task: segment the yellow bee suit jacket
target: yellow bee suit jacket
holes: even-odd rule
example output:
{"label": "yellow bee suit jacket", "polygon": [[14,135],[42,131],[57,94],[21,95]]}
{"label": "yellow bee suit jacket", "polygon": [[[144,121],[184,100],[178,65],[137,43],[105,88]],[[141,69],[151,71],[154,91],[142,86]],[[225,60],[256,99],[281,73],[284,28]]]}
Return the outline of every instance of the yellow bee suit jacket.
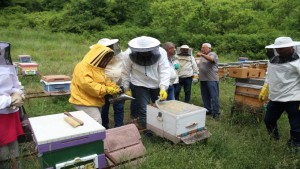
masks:
{"label": "yellow bee suit jacket", "polygon": [[105,72],[104,68],[97,67],[99,63],[106,59],[103,59],[106,54],[113,51],[109,48],[101,45],[94,45],[90,51],[86,54],[82,61],[75,66],[74,70],[71,84],[70,88],[71,94],[69,102],[76,105],[91,106],[99,107],[104,105],[105,101],[104,97],[107,93],[106,90],[106,86],[116,86],[116,84],[112,82],[109,78],[106,78]]}

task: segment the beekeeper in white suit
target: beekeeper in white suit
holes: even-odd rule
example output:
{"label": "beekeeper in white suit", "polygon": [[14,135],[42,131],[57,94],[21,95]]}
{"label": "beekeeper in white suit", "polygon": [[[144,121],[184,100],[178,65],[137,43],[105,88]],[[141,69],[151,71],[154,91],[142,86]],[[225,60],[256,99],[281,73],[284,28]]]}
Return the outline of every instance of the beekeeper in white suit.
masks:
{"label": "beekeeper in white suit", "polygon": [[170,67],[166,51],[160,47],[160,41],[152,37],[145,36],[141,36],[130,40],[128,44],[129,48],[125,51],[124,58],[124,70],[122,74],[123,84],[124,89],[126,93],[130,93],[129,83],[131,82],[134,86],[135,91],[136,95],[136,102],[139,119],[138,120],[140,130],[146,128],[146,106],[150,103],[150,99],[153,102],[158,99],[158,97],[162,100],[166,100],[168,95],[166,91],[170,83]]}
{"label": "beekeeper in white suit", "polygon": [[267,109],[264,120],[269,133],[275,140],[279,140],[279,135],[277,123],[278,120],[284,111],[287,111],[290,127],[290,138],[287,143],[289,148],[296,148],[300,146],[300,64],[299,53],[296,52],[295,47],[300,45],[300,42],[294,41],[289,37],[279,37],[275,39],[274,44],[266,46],[267,49],[274,49],[275,56],[271,58],[268,64],[266,80],[264,85],[259,95],[259,100],[264,101],[269,97],[269,101],[267,105]]}
{"label": "beekeeper in white suit", "polygon": [[17,137],[23,134],[23,131],[20,119],[19,107],[23,105],[25,98],[20,86],[19,83],[15,68],[7,57],[6,50],[9,44],[1,42],[0,45],[0,168],[20,168],[19,164],[16,159],[19,155],[19,151]]}

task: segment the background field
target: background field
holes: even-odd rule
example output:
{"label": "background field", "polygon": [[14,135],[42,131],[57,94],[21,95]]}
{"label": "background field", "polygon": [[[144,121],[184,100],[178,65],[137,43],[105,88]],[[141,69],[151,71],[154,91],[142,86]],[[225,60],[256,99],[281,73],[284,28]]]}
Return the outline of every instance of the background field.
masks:
{"label": "background field", "polygon": [[[170,141],[156,136],[150,137],[143,137],[143,142],[147,150],[146,160],[138,165],[137,168],[145,169],[146,168],[183,168],[187,169],[194,168],[225,168],[232,169],[259,168],[263,169],[268,168],[300,168],[299,155],[290,154],[286,147],[286,142],[289,137],[289,127],[287,117],[285,113],[279,121],[279,127],[281,135],[281,140],[277,142],[270,140],[265,128],[264,124],[248,112],[236,112],[231,115],[231,110],[234,92],[234,80],[228,77],[220,81],[220,97],[221,117],[220,121],[215,121],[209,115],[206,120],[206,126],[212,135],[209,139],[207,144],[200,142],[190,145],[179,144],[173,145]],[[0,29],[1,41],[6,41],[12,44],[11,52],[13,61],[18,61],[18,54],[30,54],[33,60],[39,64],[39,69],[40,75],[59,74],[72,75],[73,68],[84,56],[92,42],[82,36],[64,33],[52,33],[45,31],[41,31],[10,29]],[[68,102],[68,96],[60,96],[58,97],[36,98],[25,101],[25,109],[30,117],[38,116],[75,110]],[[25,87],[26,92],[35,92],[42,91],[42,85],[39,81],[41,76],[20,76],[19,79]],[[193,86],[191,103],[202,106],[202,102],[199,89],[199,84]],[[21,159],[24,167],[29,169],[38,168],[37,158],[34,156]],[[130,122],[129,116],[128,101],[125,109],[126,123]],[[223,55],[219,55],[221,62],[227,62]],[[127,47],[123,45],[123,50]]]}

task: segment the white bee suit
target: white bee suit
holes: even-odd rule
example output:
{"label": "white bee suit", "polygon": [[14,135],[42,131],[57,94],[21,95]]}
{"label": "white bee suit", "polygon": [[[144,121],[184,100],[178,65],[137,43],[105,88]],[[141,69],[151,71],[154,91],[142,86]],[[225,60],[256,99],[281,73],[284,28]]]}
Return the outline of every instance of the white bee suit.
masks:
{"label": "white bee suit", "polygon": [[13,65],[0,65],[0,114],[6,114],[13,113],[19,110],[17,109],[19,108],[13,109],[9,108],[11,103],[11,97],[10,95],[16,92],[22,92],[21,87],[19,83],[15,68]]}
{"label": "white bee suit", "polygon": [[[157,62],[150,66],[142,66],[135,63],[130,59],[129,54],[131,53],[131,49],[128,49],[125,51],[123,63],[124,66],[122,76],[123,84],[124,88],[129,88],[129,82],[130,82],[136,86],[140,86],[153,89],[158,88],[162,86],[166,89],[167,89],[170,83],[170,67],[166,52],[163,48],[159,47],[159,51],[161,56]],[[130,71],[133,70],[135,71]]]}
{"label": "white bee suit", "polygon": [[123,52],[122,52],[117,55],[114,56],[108,64],[105,69],[105,74],[114,82],[118,85],[122,85],[121,82],[121,78],[123,67],[123,62],[122,64],[123,56]]}
{"label": "white bee suit", "polygon": [[287,102],[288,101],[300,101],[300,59],[298,59],[294,61],[281,64],[276,64],[268,63],[268,72],[267,76],[266,81],[269,85],[269,99],[273,101]]}

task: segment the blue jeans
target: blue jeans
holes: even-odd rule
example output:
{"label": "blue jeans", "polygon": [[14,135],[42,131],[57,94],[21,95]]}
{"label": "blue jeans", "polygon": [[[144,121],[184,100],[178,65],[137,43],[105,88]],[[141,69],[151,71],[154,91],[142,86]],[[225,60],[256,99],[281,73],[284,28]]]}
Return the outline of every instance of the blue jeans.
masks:
{"label": "blue jeans", "polygon": [[[113,104],[114,116],[114,127],[119,127],[123,125],[124,115],[124,101],[120,101],[122,102],[117,102]],[[110,104],[108,98],[109,100],[110,95],[106,95],[105,98],[105,103],[103,107],[102,108],[101,116],[102,120],[102,124],[107,130],[109,127],[109,110]]]}
{"label": "blue jeans", "polygon": [[147,105],[150,104],[150,101],[155,102],[158,98],[160,89],[159,88],[155,89],[150,89],[145,87],[135,86],[134,86],[136,94],[136,101],[139,118],[139,122],[142,128],[146,128],[146,124],[147,120],[146,119],[147,113],[146,115],[147,109]]}
{"label": "blue jeans", "polygon": [[[131,114],[130,115],[132,119],[134,119],[138,118],[138,114],[137,110],[136,99],[132,100],[131,99],[130,110]],[[131,83],[130,82],[130,87],[132,95],[132,97],[136,98],[136,94],[134,85]]]}
{"label": "blue jeans", "polygon": [[220,114],[219,109],[219,85],[218,81],[201,81],[200,84],[201,84],[200,88],[201,90],[201,94],[204,105],[208,112],[211,112],[213,116],[219,115]]}
{"label": "blue jeans", "polygon": [[184,89],[185,97],[184,102],[189,103],[190,101],[191,93],[192,77],[191,75],[191,77],[181,78],[179,78],[179,83],[173,86],[175,86],[175,99],[178,100],[179,100],[180,92],[181,92],[181,88],[183,85]]}
{"label": "blue jeans", "polygon": [[264,119],[265,124],[269,134],[272,134],[275,139],[279,139],[279,134],[277,124],[278,119],[279,119],[284,111],[286,111],[287,112],[290,126],[290,134],[291,140],[295,142],[296,144],[300,146],[300,112],[299,108],[300,104],[300,101],[282,102],[273,101],[269,101],[267,105],[267,110]]}
{"label": "blue jeans", "polygon": [[175,100],[175,89],[173,85],[170,85],[167,91],[168,95],[167,100]]}

